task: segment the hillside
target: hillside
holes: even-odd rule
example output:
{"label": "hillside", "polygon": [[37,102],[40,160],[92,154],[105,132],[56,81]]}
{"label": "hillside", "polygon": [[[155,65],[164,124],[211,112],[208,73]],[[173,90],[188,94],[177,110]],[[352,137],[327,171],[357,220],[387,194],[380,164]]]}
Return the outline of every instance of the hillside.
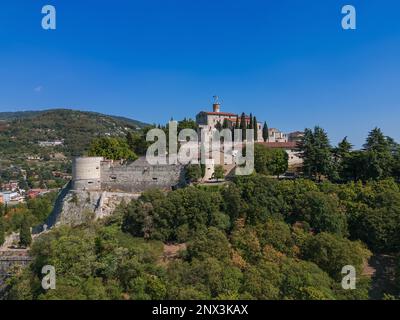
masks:
{"label": "hillside", "polygon": [[[86,112],[64,109],[55,109],[43,111],[9,112],[0,113],[0,157],[3,159],[10,159],[24,157],[34,155],[45,155],[51,152],[61,152],[68,156],[75,155],[81,155],[86,151],[89,144],[92,139],[98,136],[108,135],[113,136],[120,136],[125,135],[128,130],[136,130],[145,127],[147,124],[134,120],[121,117],[117,117],[91,112]],[[51,147],[39,147],[39,141],[54,141],[57,140],[64,140],[63,146]]]}

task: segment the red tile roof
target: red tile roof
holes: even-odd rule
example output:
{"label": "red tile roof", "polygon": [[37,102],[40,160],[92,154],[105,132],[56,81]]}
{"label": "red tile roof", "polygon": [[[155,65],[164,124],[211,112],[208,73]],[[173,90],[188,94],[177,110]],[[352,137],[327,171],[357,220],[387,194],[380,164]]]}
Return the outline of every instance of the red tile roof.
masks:
{"label": "red tile roof", "polygon": [[268,148],[276,148],[289,149],[293,149],[297,147],[297,142],[261,142],[257,144],[260,144]]}
{"label": "red tile roof", "polygon": [[238,115],[233,113],[219,112],[203,112],[206,113],[208,115],[214,115],[229,116],[236,116]]}

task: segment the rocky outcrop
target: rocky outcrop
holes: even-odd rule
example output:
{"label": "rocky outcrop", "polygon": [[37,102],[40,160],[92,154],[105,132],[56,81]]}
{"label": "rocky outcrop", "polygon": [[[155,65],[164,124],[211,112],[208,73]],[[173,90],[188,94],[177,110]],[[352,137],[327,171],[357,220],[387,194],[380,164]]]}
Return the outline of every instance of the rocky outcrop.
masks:
{"label": "rocky outcrop", "polygon": [[49,227],[60,225],[66,225],[75,226],[92,220],[106,217],[112,214],[116,207],[123,201],[127,203],[134,199],[138,198],[140,194],[120,193],[101,191],[82,191],[71,190],[62,198],[62,202],[60,212],[56,215],[54,223],[48,226]]}

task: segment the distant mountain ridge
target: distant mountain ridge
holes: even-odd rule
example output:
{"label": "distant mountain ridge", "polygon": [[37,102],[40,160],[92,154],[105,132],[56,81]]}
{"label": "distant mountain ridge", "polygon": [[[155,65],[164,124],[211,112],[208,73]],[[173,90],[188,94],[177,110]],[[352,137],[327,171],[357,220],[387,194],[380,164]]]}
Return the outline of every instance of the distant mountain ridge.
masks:
{"label": "distant mountain ridge", "polygon": [[11,120],[31,118],[48,112],[67,111],[75,111],[91,115],[98,116],[104,116],[112,118],[126,122],[130,124],[135,125],[142,128],[148,126],[149,124],[133,119],[121,116],[108,115],[96,112],[88,111],[83,111],[65,108],[54,108],[56,109],[33,110],[22,111],[8,112],[0,112],[0,120],[11,121]]}
{"label": "distant mountain ridge", "polygon": [[[49,109],[51,110],[8,112],[0,112],[0,159],[8,159],[25,158],[32,155],[47,156],[52,153],[57,152],[63,153],[67,156],[80,155],[84,155],[88,149],[91,141],[97,137],[106,136],[117,136],[121,137],[125,136],[127,132],[136,130],[148,126],[148,124],[136,120],[118,116],[112,116],[94,112],[73,110],[69,109]],[[39,141],[54,141],[56,140],[63,140],[63,146],[47,147],[40,147]]]}

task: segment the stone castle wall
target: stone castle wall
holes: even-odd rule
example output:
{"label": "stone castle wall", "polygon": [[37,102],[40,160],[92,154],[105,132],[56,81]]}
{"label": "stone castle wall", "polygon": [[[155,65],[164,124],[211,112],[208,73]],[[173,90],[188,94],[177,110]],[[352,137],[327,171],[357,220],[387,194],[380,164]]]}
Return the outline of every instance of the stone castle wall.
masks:
{"label": "stone castle wall", "polygon": [[117,191],[122,192],[137,193],[153,187],[164,189],[170,189],[177,186],[183,182],[183,167],[180,165],[150,165],[142,159],[141,159],[129,164],[121,164],[113,162],[103,162],[101,168],[101,189],[107,191]]}
{"label": "stone castle wall", "polygon": [[144,157],[129,163],[121,163],[117,161],[110,161],[95,157],[82,157],[74,159],[73,166],[72,190],[103,191],[116,192],[139,193],[150,188],[171,189],[184,183],[184,169],[182,165],[150,165]]}

